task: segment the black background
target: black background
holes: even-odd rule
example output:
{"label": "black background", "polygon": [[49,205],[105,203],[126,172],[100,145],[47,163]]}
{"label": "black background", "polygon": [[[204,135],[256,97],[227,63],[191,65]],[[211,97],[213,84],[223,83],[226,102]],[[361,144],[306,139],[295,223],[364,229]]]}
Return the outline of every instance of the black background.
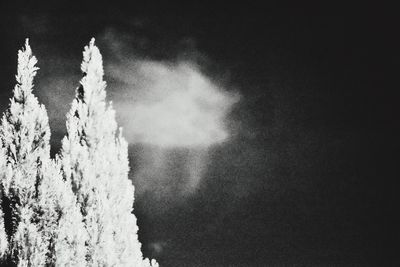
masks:
{"label": "black background", "polygon": [[[329,265],[393,266],[400,263],[396,254],[398,247],[397,191],[399,140],[398,99],[398,53],[396,14],[389,7],[336,5],[317,6],[313,4],[282,7],[274,5],[251,5],[250,1],[237,4],[157,4],[151,0],[144,4],[124,4],[113,1],[106,4],[88,2],[75,4],[70,1],[58,1],[23,3],[15,1],[10,4],[1,3],[0,106],[4,112],[13,88],[16,65],[16,52],[22,45],[25,37],[30,37],[32,45],[42,42],[64,56],[74,55],[79,63],[80,52],[91,37],[103,34],[109,28],[147,40],[151,45],[143,46],[133,43],[141,54],[154,60],[184,57],[207,62],[207,72],[215,78],[224,77],[242,93],[242,100],[231,113],[232,120],[240,123],[231,144],[214,150],[214,161],[200,190],[185,204],[151,217],[146,210],[146,201],[151,201],[152,196],[136,199],[135,210],[140,230],[139,234],[145,256],[156,257],[162,266],[265,266],[289,263],[320,266]],[[43,17],[53,25],[50,31],[35,31],[22,22],[24,17],[39,21]],[[166,239],[167,245],[161,254],[148,244]],[[240,186],[246,186],[251,193],[242,195],[234,194]],[[54,147],[58,147],[59,137],[53,136]]]}

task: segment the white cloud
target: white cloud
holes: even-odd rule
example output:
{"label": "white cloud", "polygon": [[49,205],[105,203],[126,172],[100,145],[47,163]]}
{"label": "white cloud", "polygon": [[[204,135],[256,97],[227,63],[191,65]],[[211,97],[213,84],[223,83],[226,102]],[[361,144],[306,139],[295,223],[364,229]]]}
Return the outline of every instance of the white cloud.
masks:
{"label": "white cloud", "polygon": [[127,71],[121,66],[112,66],[110,75],[122,81],[125,87],[118,96],[115,107],[119,112],[124,126],[125,135],[131,143],[145,143],[165,147],[206,147],[226,140],[229,135],[225,125],[226,117],[232,106],[239,98],[235,95],[224,91],[206,77],[195,67],[186,63],[171,65],[150,61],[136,62],[133,67],[127,68],[132,74],[120,73]]}
{"label": "white cloud", "polygon": [[140,195],[149,191],[156,192],[161,202],[165,201],[169,202],[179,201],[179,197],[195,192],[203,177],[206,173],[209,160],[209,148],[214,145],[228,140],[230,136],[227,126],[228,115],[232,107],[239,99],[238,94],[232,93],[219,86],[205,75],[194,65],[186,62],[177,64],[155,61],[128,60],[109,65],[106,73],[110,76],[112,83],[110,87],[117,85],[113,90],[113,99],[121,124],[124,128],[124,135],[131,144],[142,144],[135,158],[138,164],[134,170],[134,181],[138,186],[136,192]]}

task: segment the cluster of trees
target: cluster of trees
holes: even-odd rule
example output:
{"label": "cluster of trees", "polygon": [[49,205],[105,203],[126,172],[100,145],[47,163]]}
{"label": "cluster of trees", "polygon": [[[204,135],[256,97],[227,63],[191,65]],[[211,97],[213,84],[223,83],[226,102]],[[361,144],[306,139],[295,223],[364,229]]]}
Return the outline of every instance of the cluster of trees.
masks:
{"label": "cluster of trees", "polygon": [[38,69],[36,65],[37,61],[33,55],[27,39],[24,49],[18,52],[18,67],[15,86],[9,107],[2,116],[0,128],[0,262],[7,265],[24,266],[128,266],[155,267],[159,264],[154,260],[144,259],[137,233],[138,229],[136,219],[132,211],[134,196],[134,188],[127,176],[129,170],[127,144],[116,124],[114,111],[110,103],[106,102],[105,82],[103,76],[102,57],[92,38],[89,45],[85,47],[81,67],[83,74],[66,121],[67,133],[62,142],[62,149],[54,158],[50,158],[50,131],[46,109],[33,94],[33,80]]}

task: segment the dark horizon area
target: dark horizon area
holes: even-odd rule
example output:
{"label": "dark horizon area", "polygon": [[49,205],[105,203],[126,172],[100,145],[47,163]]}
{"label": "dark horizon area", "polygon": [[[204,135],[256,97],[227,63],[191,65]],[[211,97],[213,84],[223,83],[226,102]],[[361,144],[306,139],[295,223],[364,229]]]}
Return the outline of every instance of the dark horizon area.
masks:
{"label": "dark horizon area", "polygon": [[[226,142],[211,146],[208,152],[209,160],[196,190],[189,194],[182,193],[179,183],[186,176],[181,171],[183,160],[188,157],[191,149],[171,148],[166,152],[168,177],[176,177],[176,186],[166,192],[159,183],[153,190],[144,189],[135,171],[147,155],[159,151],[150,145],[131,142],[129,148],[132,180],[138,193],[135,199],[134,212],[138,218],[139,236],[145,257],[154,257],[163,266],[283,266],[288,263],[309,266],[395,266],[400,263],[397,257],[398,226],[396,198],[398,173],[397,169],[399,148],[398,85],[393,80],[399,54],[395,28],[395,14],[374,6],[353,7],[347,6],[294,6],[282,9],[274,5],[226,4],[158,5],[154,2],[127,6],[117,2],[75,5],[68,1],[50,1],[39,5],[22,3],[0,4],[1,62],[0,85],[0,111],[5,112],[15,83],[17,53],[28,36],[40,69],[35,80],[35,93],[50,113],[53,155],[58,150],[65,128],[62,119],[68,110],[80,78],[79,67],[83,48],[93,35],[103,55],[109,100],[118,99],[122,93],[114,88],[123,86],[111,73],[129,57],[174,65],[182,61],[197,64],[204,75],[230,92],[238,92],[241,98],[228,115],[227,126],[232,136]],[[51,112],[53,98],[40,88],[53,79],[59,79],[57,91],[63,100],[61,114]]]}

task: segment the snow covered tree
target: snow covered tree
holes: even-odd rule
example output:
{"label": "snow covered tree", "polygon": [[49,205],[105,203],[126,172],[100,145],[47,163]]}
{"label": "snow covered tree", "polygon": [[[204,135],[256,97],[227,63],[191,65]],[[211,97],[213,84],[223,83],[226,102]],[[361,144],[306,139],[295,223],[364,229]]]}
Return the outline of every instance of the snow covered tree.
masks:
{"label": "snow covered tree", "polygon": [[37,195],[37,187],[40,182],[40,169],[45,159],[49,158],[50,150],[49,143],[50,133],[47,115],[44,106],[40,105],[37,99],[32,93],[34,77],[38,68],[35,66],[38,60],[33,56],[27,39],[24,50],[20,50],[18,54],[18,68],[16,78],[17,82],[10,106],[2,118],[0,130],[0,137],[4,146],[5,154],[6,172],[2,180],[2,185],[4,196],[11,205],[11,215],[12,221],[8,224],[12,226],[10,248],[11,258],[21,266],[33,265],[38,266],[45,263],[47,245],[40,233],[35,220],[35,212],[37,205],[35,199]]}
{"label": "snow covered tree", "polygon": [[[0,138],[3,153],[1,161],[3,171],[0,182],[3,200],[7,201],[8,206],[6,219],[10,218],[5,224],[9,230],[7,234],[8,246],[7,257],[11,262],[20,266],[77,266],[84,261],[84,235],[77,237],[78,233],[84,233],[82,218],[69,182],[64,181],[60,171],[60,166],[57,162],[50,159],[50,132],[46,110],[32,93],[34,77],[38,69],[36,65],[37,61],[32,52],[27,39],[24,49],[18,52],[18,69],[16,77],[17,83],[14,90],[10,106],[2,118],[0,129]],[[78,264],[65,264],[65,257]],[[0,225],[0,238],[2,234]],[[0,247],[4,247],[2,242]],[[62,254],[59,249],[63,249]]]}
{"label": "snow covered tree", "polygon": [[84,227],[82,215],[76,201],[76,198],[72,191],[71,184],[63,180],[60,163],[56,160],[51,160],[42,168],[43,178],[38,190],[38,204],[40,212],[39,221],[39,229],[45,239],[48,243],[48,257],[46,263],[51,266],[85,266],[85,255],[86,257],[85,242],[88,238]]}
{"label": "snow covered tree", "polygon": [[84,76],[81,80],[70,110],[67,116],[67,135],[62,142],[61,158],[65,179],[70,181],[79,203],[89,238],[87,245],[87,266],[159,266],[154,260],[143,259],[140,242],[138,240],[136,218],[132,212],[134,188],[128,177],[129,165],[128,167],[127,144],[118,131],[113,108],[106,103],[105,83],[103,75],[102,57],[92,38],[89,45],[85,47],[81,67]]}
{"label": "snow covered tree", "polygon": [[8,241],[5,230],[4,221],[4,214],[1,207],[3,195],[3,191],[1,187],[1,180],[2,182],[4,175],[5,177],[5,173],[4,171],[6,166],[5,155],[1,139],[0,140],[0,263],[3,256],[7,251],[8,245]]}
{"label": "snow covered tree", "polygon": [[4,226],[4,215],[1,209],[0,210],[0,260],[6,252],[7,251],[8,243]]}

